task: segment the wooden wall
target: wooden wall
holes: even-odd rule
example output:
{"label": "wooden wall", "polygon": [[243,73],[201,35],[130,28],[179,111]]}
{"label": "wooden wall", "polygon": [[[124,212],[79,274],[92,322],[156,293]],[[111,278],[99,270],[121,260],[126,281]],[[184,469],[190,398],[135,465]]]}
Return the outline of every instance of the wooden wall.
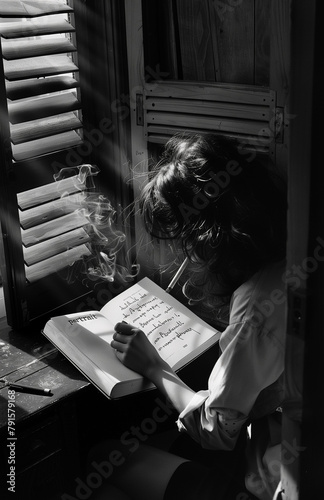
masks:
{"label": "wooden wall", "polygon": [[203,0],[143,0],[144,26],[145,65],[148,69],[147,76],[158,68],[163,78],[193,81],[201,81],[269,86],[270,46],[270,0],[234,0],[230,1]]}

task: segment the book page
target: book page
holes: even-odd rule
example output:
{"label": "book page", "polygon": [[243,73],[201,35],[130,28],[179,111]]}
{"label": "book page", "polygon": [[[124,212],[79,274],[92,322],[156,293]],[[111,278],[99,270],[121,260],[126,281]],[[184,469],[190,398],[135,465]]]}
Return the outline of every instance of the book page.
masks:
{"label": "book page", "polygon": [[[43,333],[89,380],[107,395],[111,395],[114,391],[116,385],[121,381],[128,384],[124,394],[147,389],[149,385],[142,376],[126,367],[118,360],[113,349],[108,345],[111,341],[114,329],[100,312],[94,311],[86,313],[73,313],[69,315],[56,317],[48,321],[43,331]],[[124,395],[123,391],[118,395]]]}
{"label": "book page", "polygon": [[163,359],[169,363],[175,370],[201,352],[201,347],[206,348],[206,341],[211,340],[211,344],[215,342],[215,335],[221,335],[206,323],[191,312],[184,306],[149,279],[145,278],[138,283],[134,285],[104,306],[101,311],[112,324],[124,321],[144,331],[150,341],[155,347]]}
{"label": "book page", "polygon": [[[97,311],[90,312],[74,313],[64,316],[55,317],[55,329],[50,330],[54,321],[48,323],[45,334],[51,332],[51,338],[54,342],[58,336],[60,340],[60,344],[65,343],[65,352],[72,357],[71,349],[76,348],[73,354],[73,358],[78,350],[92,362],[117,380],[126,375],[131,379],[136,375],[134,371],[122,366],[110,344],[114,331],[113,326],[109,323],[104,315]],[[109,344],[107,347],[105,343]]]}
{"label": "book page", "polygon": [[99,311],[87,311],[54,317],[46,323],[43,333],[85,376],[105,394],[113,398],[119,397],[153,387],[151,383],[138,374],[126,367],[120,362],[110,344],[114,331],[114,327],[117,322],[124,321],[144,331],[161,356],[176,370],[184,366],[213,344],[219,339],[220,333],[211,327],[178,301],[149,279],[145,278],[138,283],[132,286],[111,300]]}

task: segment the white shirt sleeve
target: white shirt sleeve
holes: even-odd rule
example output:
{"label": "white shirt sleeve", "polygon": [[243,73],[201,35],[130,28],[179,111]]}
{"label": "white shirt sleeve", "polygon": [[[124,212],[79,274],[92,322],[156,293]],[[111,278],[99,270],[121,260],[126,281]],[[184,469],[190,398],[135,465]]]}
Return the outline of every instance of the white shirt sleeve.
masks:
{"label": "white shirt sleeve", "polygon": [[[231,305],[230,324],[221,335],[220,346],[222,353],[218,359],[210,375],[207,390],[197,392],[187,406],[180,414],[177,423],[180,431],[187,431],[203,448],[231,450],[235,445],[241,428],[247,420],[255,402],[262,391],[280,380],[284,369],[284,350],[286,307],[284,284],[281,278],[281,267],[274,265],[256,275],[234,292]],[[275,393],[274,402],[283,395],[278,393],[278,398]]]}
{"label": "white shirt sleeve", "polygon": [[267,331],[266,326],[260,332],[260,325],[257,326],[250,322],[229,325],[222,336],[226,345],[215,365],[209,379],[208,390],[198,392],[179,416],[178,427],[180,431],[186,431],[205,448],[214,449],[234,449],[241,427],[247,420],[254,403],[261,391],[276,381],[283,372],[284,360],[283,345],[275,341],[271,332]]}
{"label": "white shirt sleeve", "polygon": [[[178,428],[180,432],[185,431],[189,432],[195,440],[199,442],[202,447],[208,449],[220,449],[229,450],[233,449],[237,440],[240,431],[247,417],[234,410],[222,409],[214,409],[201,405],[197,408],[193,408],[190,402],[186,409],[180,414],[177,422]],[[200,428],[199,436],[195,431]],[[201,417],[199,422],[197,419]]]}

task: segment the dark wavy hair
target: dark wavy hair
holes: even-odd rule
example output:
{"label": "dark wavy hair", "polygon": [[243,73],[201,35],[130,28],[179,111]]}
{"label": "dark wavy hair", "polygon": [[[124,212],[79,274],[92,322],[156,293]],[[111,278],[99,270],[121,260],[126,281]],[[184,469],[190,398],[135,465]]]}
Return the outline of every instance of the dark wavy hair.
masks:
{"label": "dark wavy hair", "polygon": [[283,259],[286,251],[286,195],[284,183],[275,177],[266,166],[241,151],[238,143],[222,136],[214,135],[182,134],[173,137],[168,141],[161,159],[152,169],[149,181],[143,190],[140,201],[140,207],[146,229],[153,237],[174,240],[181,246],[184,254],[204,271],[207,281],[216,279],[222,286],[224,291],[231,292],[265,264]]}

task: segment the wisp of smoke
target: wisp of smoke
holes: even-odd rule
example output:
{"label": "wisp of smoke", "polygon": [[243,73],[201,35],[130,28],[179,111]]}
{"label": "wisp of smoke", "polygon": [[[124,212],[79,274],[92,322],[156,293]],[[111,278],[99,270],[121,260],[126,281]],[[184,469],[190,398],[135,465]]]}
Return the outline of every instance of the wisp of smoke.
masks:
{"label": "wisp of smoke", "polygon": [[[89,239],[87,246],[90,251],[90,255],[84,257],[81,267],[79,262],[77,266],[78,273],[82,273],[84,277],[92,281],[105,280],[112,282],[117,278],[123,281],[131,281],[139,272],[138,266],[130,261],[127,249],[125,249],[126,237],[122,230],[117,228],[116,215],[116,211],[109,200],[105,196],[99,192],[91,192],[95,187],[93,177],[99,174],[99,170],[95,165],[84,164],[74,168],[63,168],[54,178],[58,182],[69,177],[75,179],[75,189],[84,193],[77,204],[74,199],[72,202],[76,212],[80,213],[88,221],[84,229],[88,233]],[[68,203],[70,199],[70,193],[62,192],[61,194]],[[69,280],[74,279],[69,272],[70,276]]]}

